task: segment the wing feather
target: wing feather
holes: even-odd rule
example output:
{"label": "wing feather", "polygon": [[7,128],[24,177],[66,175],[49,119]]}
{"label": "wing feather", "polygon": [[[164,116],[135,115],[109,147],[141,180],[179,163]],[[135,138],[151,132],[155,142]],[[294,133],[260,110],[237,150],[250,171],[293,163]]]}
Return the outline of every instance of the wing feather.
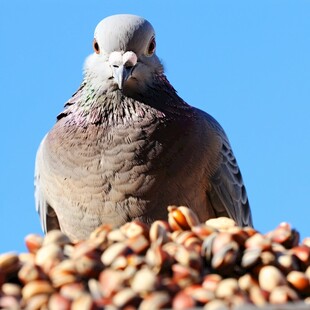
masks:
{"label": "wing feather", "polygon": [[221,145],[219,151],[219,164],[213,175],[212,175],[210,180],[211,184],[211,191],[208,195],[215,212],[219,217],[226,213],[228,215],[236,221],[239,226],[253,226],[251,212],[247,195],[242,176],[238,164],[234,155],[228,139],[223,129],[212,117],[208,118],[211,127],[214,131]]}

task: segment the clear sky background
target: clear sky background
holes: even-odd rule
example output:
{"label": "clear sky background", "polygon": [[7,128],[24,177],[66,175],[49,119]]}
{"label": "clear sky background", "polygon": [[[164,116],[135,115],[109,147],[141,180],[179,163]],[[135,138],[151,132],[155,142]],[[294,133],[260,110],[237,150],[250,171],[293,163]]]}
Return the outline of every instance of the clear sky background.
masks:
{"label": "clear sky background", "polygon": [[251,205],[255,227],[262,232],[267,232],[283,221],[289,221],[301,234],[302,238],[310,235],[310,121],[310,0],[255,0],[251,1],[209,0],[150,0],[146,1],[102,0],[73,1],[69,0],[34,0],[30,1],[0,0],[0,100],[1,113],[0,130],[0,253],[13,250],[20,252],[25,251],[24,238],[28,233],[42,233],[38,217],[35,211],[33,193],[33,172],[36,151],[43,136],[53,125],[66,100],[75,92],[82,80],[82,68],[85,57],[92,52],[93,31],[98,22],[106,16],[119,13],[130,13],[143,16],[152,23],[157,33],[157,54],[163,60],[168,78],[182,97],[190,104],[208,112],[219,121],[227,133],[242,171]]}

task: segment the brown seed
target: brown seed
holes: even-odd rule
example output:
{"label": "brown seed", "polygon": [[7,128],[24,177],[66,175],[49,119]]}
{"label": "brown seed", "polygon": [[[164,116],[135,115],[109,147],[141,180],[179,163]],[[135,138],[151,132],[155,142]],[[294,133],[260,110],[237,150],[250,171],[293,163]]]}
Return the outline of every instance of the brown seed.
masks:
{"label": "brown seed", "polygon": [[54,287],[58,288],[66,284],[75,282],[78,279],[76,274],[77,272],[75,264],[73,260],[69,259],[63,261],[57,265],[53,268],[51,270],[49,273],[49,276],[52,282]]}
{"label": "brown seed", "polygon": [[70,310],[71,305],[71,301],[67,298],[58,293],[54,293],[54,295],[53,293],[49,299],[48,305],[48,309],[50,310]]}
{"label": "brown seed", "polygon": [[195,233],[191,231],[175,231],[180,233],[172,240],[175,242],[193,250],[193,251],[200,252],[202,241],[201,239],[197,237]]}
{"label": "brown seed", "polygon": [[201,304],[204,304],[209,302],[214,299],[215,299],[215,293],[203,287],[203,286],[199,284],[195,284],[189,286],[184,289],[184,292],[189,295],[197,302]]}
{"label": "brown seed", "polygon": [[103,253],[101,257],[101,259],[104,265],[106,266],[110,266],[112,263],[118,256],[125,255],[130,252],[130,250],[127,245],[121,242],[116,242],[108,247]]}
{"label": "brown seed", "polygon": [[[117,307],[116,307],[113,305],[112,304],[111,298],[104,298],[103,296],[103,298],[99,300],[95,300],[94,303],[94,310],[102,309],[109,310],[118,310]],[[123,309],[126,310],[133,310],[135,309],[127,308]]]}
{"label": "brown seed", "polygon": [[170,233],[170,229],[169,225],[166,221],[158,220],[154,222],[153,222],[150,228],[149,235],[150,240],[151,242],[155,242],[161,244],[167,243],[170,239],[169,235]]}
{"label": "brown seed", "polygon": [[272,304],[285,304],[292,301],[297,301],[299,298],[296,292],[292,289],[287,286],[278,286],[273,289],[269,297],[269,302]]}
{"label": "brown seed", "polygon": [[169,307],[171,298],[167,291],[156,291],[151,293],[144,298],[139,306],[139,310],[140,310],[161,309]]}
{"label": "brown seed", "polygon": [[182,265],[194,268],[195,269],[200,270],[200,269],[202,265],[202,260],[200,255],[196,252],[188,249],[182,246],[179,246],[176,251],[174,257],[175,260]]}
{"label": "brown seed", "polygon": [[44,294],[38,294],[31,297],[27,300],[27,307],[26,309],[36,310],[40,310],[47,309],[48,299],[49,301],[49,296],[50,295],[42,293]]}
{"label": "brown seed", "polygon": [[230,298],[229,299],[229,304],[232,309],[241,308],[242,308],[242,306],[248,307],[248,306],[250,303],[250,301],[247,295],[246,295],[241,292],[237,293]]}
{"label": "brown seed", "polygon": [[101,252],[98,248],[98,244],[96,241],[96,239],[92,239],[90,240],[82,241],[74,247],[74,249],[71,256],[74,260],[76,260],[82,257],[86,257],[96,259],[100,258]]}
{"label": "brown seed", "polygon": [[127,261],[127,265],[130,266],[139,267],[145,263],[145,259],[144,256],[140,255],[137,255],[133,253],[134,254],[130,254],[126,257]]}
{"label": "brown seed", "polygon": [[173,272],[172,279],[178,286],[184,288],[191,284],[196,283],[200,280],[200,275],[198,271],[190,267],[179,264],[173,264],[171,268]]}
{"label": "brown seed", "polygon": [[265,235],[273,241],[282,245],[287,249],[298,245],[299,241],[299,234],[296,230],[291,228],[290,224],[283,222],[276,229],[272,231]]}
{"label": "brown seed", "polygon": [[238,284],[241,290],[246,291],[244,292],[249,292],[252,287],[257,286],[258,286],[258,283],[256,279],[249,273],[246,274],[242,276],[238,279]]}
{"label": "brown seed", "polygon": [[99,257],[97,258],[98,259],[85,256],[75,260],[75,266],[77,273],[78,274],[89,278],[92,277],[96,277],[103,268],[104,267]]}
{"label": "brown seed", "polygon": [[142,235],[147,236],[149,232],[148,226],[141,222],[137,221],[134,221],[126,223],[120,227],[120,231],[128,238],[133,238]]}
{"label": "brown seed", "polygon": [[276,287],[281,285],[286,284],[286,280],[284,276],[279,269],[273,266],[266,266],[262,267],[259,273],[259,277],[258,278],[260,287],[268,292],[269,292],[273,291]]}
{"label": "brown seed", "polygon": [[276,257],[274,253],[270,251],[265,251],[261,253],[261,264],[265,266],[266,265],[275,265],[276,263]]}
{"label": "brown seed", "polygon": [[106,242],[108,234],[112,229],[111,225],[107,224],[105,224],[100,226],[96,229],[90,234],[89,239],[95,239],[100,240],[101,243]]}
{"label": "brown seed", "polygon": [[128,281],[126,282],[131,282],[133,278],[138,271],[141,267],[139,268],[135,266],[128,266],[124,269],[120,271],[122,271],[123,278],[125,282]]}
{"label": "brown seed", "polygon": [[160,283],[164,289],[164,291],[170,292],[168,293],[172,296],[173,296],[180,290],[180,286],[176,283],[174,279],[169,276],[164,276],[160,277]]}
{"label": "brown seed", "polygon": [[36,265],[37,265],[42,268],[43,272],[44,271],[47,275],[51,269],[65,258],[61,247],[55,244],[51,243],[49,245],[43,246],[37,251],[35,261]]}
{"label": "brown seed", "polygon": [[170,236],[172,241],[175,242],[178,237],[183,231],[183,233],[185,232],[189,233],[192,231],[184,231],[180,230],[176,230],[172,232],[171,231]]}
{"label": "brown seed", "polygon": [[[217,234],[213,242],[212,247],[212,253],[214,254],[221,250],[223,247],[231,243],[232,242],[234,242],[231,234],[226,232],[221,232]],[[237,247],[239,246],[235,243],[237,246]]]}
{"label": "brown seed", "polygon": [[0,255],[0,269],[4,274],[8,274],[16,272],[18,269],[20,264],[18,255],[14,253],[5,253]]}
{"label": "brown seed", "polygon": [[59,291],[61,295],[70,300],[76,299],[80,296],[86,292],[84,284],[80,282],[75,282],[77,283],[72,283],[63,285],[60,289]]}
{"label": "brown seed", "polygon": [[302,272],[298,271],[291,271],[287,276],[287,280],[292,286],[298,292],[302,294],[309,294],[310,292],[310,281],[308,277]]}
{"label": "brown seed", "polygon": [[192,296],[183,291],[179,291],[175,296],[172,301],[172,308],[174,309],[181,310],[185,310],[193,308],[196,306],[196,303]]}
{"label": "brown seed", "polygon": [[204,224],[200,224],[193,227],[192,226],[192,230],[195,234],[198,237],[202,240],[203,240],[210,235],[216,231],[216,229],[211,227]]}
{"label": "brown seed", "polygon": [[18,273],[18,277],[20,281],[24,284],[28,283],[35,280],[44,279],[45,277],[39,267],[34,265],[33,263],[27,263],[22,266]]}
{"label": "brown seed", "polygon": [[291,254],[292,253],[285,253],[285,252],[277,255],[277,264],[281,270],[285,273],[287,273],[293,270],[297,270],[299,269],[298,262],[296,256]]}
{"label": "brown seed", "polygon": [[249,227],[243,227],[243,231],[248,235],[248,238],[256,234],[257,233],[259,232],[254,229],[255,228]]}
{"label": "brown seed", "polygon": [[211,234],[204,239],[201,248],[201,255],[205,258],[208,263],[210,263],[212,258],[213,253],[212,252],[214,240],[215,240],[218,234],[219,233],[215,232]]}
{"label": "brown seed", "polygon": [[45,246],[51,244],[55,244],[62,247],[67,244],[70,244],[71,242],[67,235],[66,235],[62,232],[59,230],[51,230],[45,235],[42,246]]}
{"label": "brown seed", "polygon": [[95,306],[93,301],[91,295],[87,293],[81,294],[78,298],[74,299],[71,305],[71,310],[82,310],[80,309],[87,310],[93,310]]}
{"label": "brown seed", "polygon": [[42,245],[43,243],[43,237],[37,234],[30,234],[25,237],[25,242],[26,246],[30,253],[31,253],[35,254]]}
{"label": "brown seed", "polygon": [[123,288],[125,284],[124,281],[124,275],[122,271],[115,270],[109,269],[105,269],[107,270],[102,271],[99,276],[99,281],[104,297],[110,297],[116,292]]}
{"label": "brown seed", "polygon": [[261,256],[262,250],[259,248],[249,248],[244,251],[241,262],[241,266],[246,269],[249,269],[261,262]]}
{"label": "brown seed", "polygon": [[232,239],[237,242],[239,246],[243,248],[245,244],[245,242],[249,237],[247,232],[241,227],[236,226],[229,228],[227,231],[232,235]]}
{"label": "brown seed", "polygon": [[193,227],[200,224],[200,222],[196,214],[190,209],[184,206],[169,206],[168,209],[168,222],[172,230],[189,230]]}
{"label": "brown seed", "polygon": [[238,244],[234,241],[229,242],[231,243],[225,245],[214,254],[211,263],[212,268],[220,273],[220,274],[224,275],[228,275],[233,271],[237,261],[239,257],[239,248]]}
{"label": "brown seed", "polygon": [[249,297],[252,302],[257,306],[261,307],[267,304],[268,297],[268,293],[267,292],[262,290],[258,285],[254,285],[249,288]]}
{"label": "brown seed", "polygon": [[[176,242],[171,241],[167,243],[162,246],[155,246],[159,248],[160,248],[160,249],[168,254],[172,257],[176,256],[175,255],[175,254],[180,246],[181,245],[174,243]],[[153,247],[153,245],[150,246]]]}
{"label": "brown seed", "polygon": [[263,251],[267,251],[271,249],[271,240],[270,240],[266,238],[262,235],[260,233],[256,233],[245,241],[245,247],[248,248],[258,248],[262,250]]}
{"label": "brown seed", "polygon": [[157,273],[164,270],[170,270],[173,260],[171,255],[169,255],[168,251],[165,251],[165,246],[169,245],[169,243],[165,244],[164,247],[155,243],[151,245],[151,246],[147,251],[145,257],[146,263]]}
{"label": "brown seed", "polygon": [[47,295],[51,294],[54,290],[52,286],[48,281],[42,280],[37,280],[30,282],[25,285],[22,290],[22,295],[23,299],[27,301],[29,299],[36,295],[46,294]]}
{"label": "brown seed", "polygon": [[17,310],[21,309],[19,300],[16,297],[12,296],[4,296],[0,295],[0,309],[13,310]]}
{"label": "brown seed", "polygon": [[293,253],[298,259],[300,263],[302,268],[305,270],[310,264],[310,249],[308,246],[302,245],[301,246],[297,246],[291,249],[291,253]]}
{"label": "brown seed", "polygon": [[113,303],[116,307],[121,308],[122,308],[128,305],[134,305],[138,304],[139,297],[138,296],[136,292],[135,292],[130,288],[124,288],[117,292],[113,297]]}
{"label": "brown seed", "polygon": [[209,274],[205,276],[202,283],[202,286],[206,289],[212,292],[215,292],[219,284],[222,280],[222,277],[220,275],[216,274]]}
{"label": "brown seed", "polygon": [[144,252],[149,246],[149,242],[143,234],[139,234],[141,235],[134,236],[127,239],[126,243],[129,248],[135,253],[139,254]]}

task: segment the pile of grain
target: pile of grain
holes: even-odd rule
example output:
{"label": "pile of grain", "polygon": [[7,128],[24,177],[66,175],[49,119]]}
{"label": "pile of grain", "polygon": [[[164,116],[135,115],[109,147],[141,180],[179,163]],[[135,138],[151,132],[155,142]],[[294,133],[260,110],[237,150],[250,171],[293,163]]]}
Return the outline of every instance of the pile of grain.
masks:
{"label": "pile of grain", "polygon": [[249,227],[243,228],[237,226],[231,219],[219,218],[200,223],[194,213],[186,207],[168,207],[169,215],[168,222],[156,221],[149,227],[139,222],[128,223],[117,229],[113,229],[107,225],[98,228],[90,236],[88,240],[73,243],[61,231],[51,231],[43,238],[37,235],[28,235],[25,240],[29,253],[16,254],[8,253],[0,254],[0,308],[11,309],[120,309],[160,309],[164,308],[185,309],[197,307],[205,309],[231,309],[244,305],[253,305],[261,307],[272,304],[281,305],[292,302],[310,309],[310,237],[300,242],[298,232],[285,223],[280,224],[275,230],[264,235]]}

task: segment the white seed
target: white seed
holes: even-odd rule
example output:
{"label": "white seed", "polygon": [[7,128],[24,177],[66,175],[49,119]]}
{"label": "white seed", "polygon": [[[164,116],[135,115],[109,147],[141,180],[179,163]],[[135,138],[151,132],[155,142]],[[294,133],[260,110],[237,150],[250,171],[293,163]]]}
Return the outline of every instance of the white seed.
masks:
{"label": "white seed", "polygon": [[47,294],[47,295],[53,293],[54,289],[51,284],[47,281],[41,280],[37,280],[26,284],[23,288],[22,291],[22,295],[23,299],[27,301],[29,299],[36,295]]}
{"label": "white seed", "polygon": [[147,292],[151,292],[155,290],[156,286],[157,278],[154,272],[152,271],[148,268],[143,268],[139,270],[138,270],[134,277],[132,281],[131,286],[134,291],[138,293]]}
{"label": "white seed", "polygon": [[219,299],[215,299],[206,304],[203,309],[206,310],[229,310],[228,304],[224,301]]}
{"label": "white seed", "polygon": [[259,280],[259,284],[261,288],[269,292],[270,292],[276,287],[281,285],[286,284],[286,280],[284,276],[279,269],[273,266],[265,266],[260,270],[258,280]]}
{"label": "white seed", "polygon": [[205,222],[206,225],[221,231],[225,231],[231,228],[232,227],[236,226],[236,222],[232,219],[227,217],[217,217],[219,218],[214,218],[210,219]]}
{"label": "white seed", "polygon": [[219,283],[215,292],[215,294],[217,298],[221,298],[223,299],[228,298],[234,295],[239,291],[239,287],[238,282],[236,279],[232,278],[228,278],[223,280]]}

